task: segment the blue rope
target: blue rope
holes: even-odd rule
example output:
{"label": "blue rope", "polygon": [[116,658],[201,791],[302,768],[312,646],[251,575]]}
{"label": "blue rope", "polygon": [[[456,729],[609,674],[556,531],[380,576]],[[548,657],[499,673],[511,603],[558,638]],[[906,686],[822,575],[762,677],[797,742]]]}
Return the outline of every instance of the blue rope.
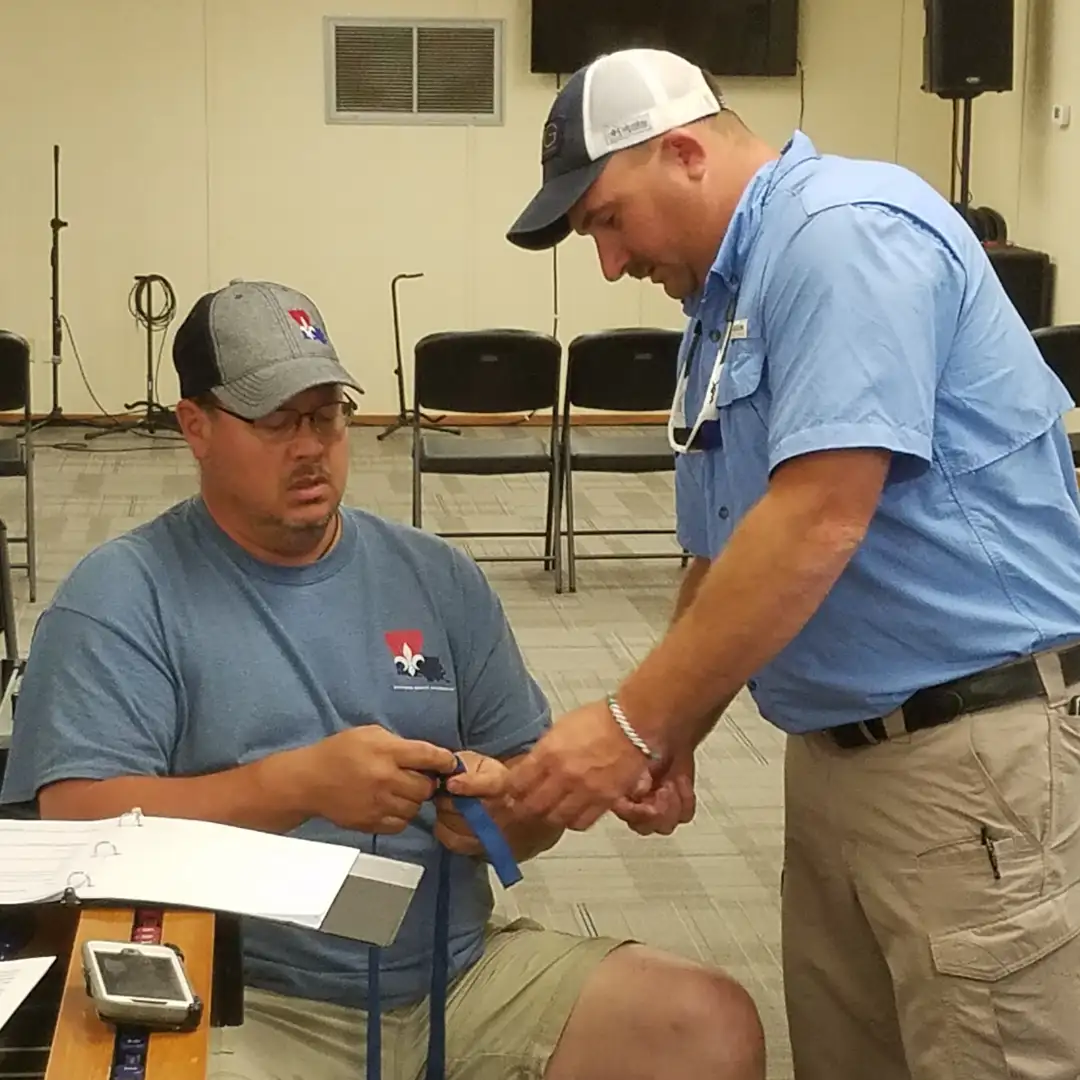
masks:
{"label": "blue rope", "polygon": [[[438,860],[432,969],[431,973],[428,1052],[425,1080],[444,1080],[446,1044],[445,1016],[448,986],[451,873],[453,853],[442,847]],[[504,887],[509,887],[521,880],[521,871],[507,841],[479,798],[451,794],[446,788],[447,776],[438,776],[435,795],[449,794],[455,806],[484,848],[487,859]],[[381,1080],[382,1037],[381,1024],[380,974],[381,948],[372,945],[369,950],[368,972],[366,1080]],[[465,771],[465,765],[458,759],[455,774]],[[376,838],[372,839],[372,853],[376,853]]]}

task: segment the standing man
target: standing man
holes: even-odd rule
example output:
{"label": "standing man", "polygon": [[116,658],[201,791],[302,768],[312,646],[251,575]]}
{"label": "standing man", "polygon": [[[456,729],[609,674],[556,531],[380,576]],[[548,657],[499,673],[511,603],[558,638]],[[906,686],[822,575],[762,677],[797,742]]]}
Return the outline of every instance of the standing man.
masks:
{"label": "standing man", "polygon": [[639,831],[668,830],[685,817],[693,749],[744,685],[767,720],[788,733],[782,953],[797,1080],[1075,1080],[1080,1063],[1080,639],[1080,496],[1061,416],[1073,403],[1044,363],[971,231],[950,205],[916,175],[894,165],[821,155],[801,131],[778,153],[745,127],[698,68],[669,53],[634,49],[600,58],[569,81],[552,108],[543,137],[543,186],[508,234],[512,243],[533,250],[552,247],[573,231],[594,239],[605,278],[649,278],[682,303],[689,318],[669,432],[676,455],[679,541],[695,556],[671,631],[608,698],[567,714],[512,771],[511,788],[526,810],[580,830],[612,807]]}

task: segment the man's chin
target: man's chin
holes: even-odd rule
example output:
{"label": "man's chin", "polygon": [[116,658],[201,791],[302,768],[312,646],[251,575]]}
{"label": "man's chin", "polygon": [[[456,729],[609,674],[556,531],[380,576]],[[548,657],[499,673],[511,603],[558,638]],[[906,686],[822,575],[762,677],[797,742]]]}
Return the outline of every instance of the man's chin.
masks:
{"label": "man's chin", "polygon": [[668,279],[659,283],[668,297],[674,300],[681,301],[685,300],[693,293],[693,289],[685,282],[675,281]]}
{"label": "man's chin", "polygon": [[291,529],[306,530],[323,528],[330,522],[337,511],[341,500],[335,496],[328,496],[316,499],[293,501],[281,515],[282,522]]}

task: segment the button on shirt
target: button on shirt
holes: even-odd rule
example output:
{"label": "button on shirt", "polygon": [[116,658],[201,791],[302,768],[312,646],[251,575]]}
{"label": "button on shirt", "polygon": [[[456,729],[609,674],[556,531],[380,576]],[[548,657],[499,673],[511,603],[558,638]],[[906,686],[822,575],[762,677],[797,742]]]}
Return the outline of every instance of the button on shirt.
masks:
{"label": "button on shirt", "polygon": [[691,364],[685,414],[691,426],[702,405],[732,303],[734,326],[717,387],[718,418],[702,428],[702,451],[676,455],[676,494],[679,541],[694,554],[714,558],[766,490],[772,470],[798,455],[840,448],[877,448],[893,452],[886,486],[864,542],[807,626],[753,678],[751,693],[764,717],[788,732],[808,731],[887,714],[917,690],[1080,637],[1080,494],[1061,417],[1074,403],[1044,362],[973,233],[950,205],[916,175],[895,165],[820,155],[798,131],[780,157],[760,170],[744,193],[701,294],[688,302],[682,362]]}

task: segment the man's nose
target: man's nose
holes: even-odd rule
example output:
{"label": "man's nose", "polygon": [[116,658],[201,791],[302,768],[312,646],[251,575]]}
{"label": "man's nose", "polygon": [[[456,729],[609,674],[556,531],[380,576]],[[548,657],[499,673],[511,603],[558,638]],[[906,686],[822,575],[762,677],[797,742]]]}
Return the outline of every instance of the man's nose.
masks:
{"label": "man's nose", "polygon": [[602,272],[609,282],[616,282],[624,275],[630,260],[627,251],[620,245],[608,239],[595,238],[598,256]]}
{"label": "man's nose", "polygon": [[305,416],[301,420],[298,428],[290,441],[289,447],[291,455],[295,458],[308,458],[321,456],[325,449],[325,441],[318,436],[315,430],[312,418]]}

